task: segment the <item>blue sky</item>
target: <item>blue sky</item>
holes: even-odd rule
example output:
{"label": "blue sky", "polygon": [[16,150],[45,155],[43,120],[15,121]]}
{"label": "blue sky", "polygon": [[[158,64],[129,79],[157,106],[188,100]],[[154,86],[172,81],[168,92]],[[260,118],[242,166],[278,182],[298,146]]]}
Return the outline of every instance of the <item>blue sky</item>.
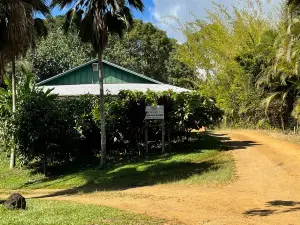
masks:
{"label": "blue sky", "polygon": [[[153,0],[144,0],[145,7],[145,11],[142,13],[136,10],[134,10],[134,16],[137,18],[141,19],[145,21],[149,20],[150,17],[151,19],[151,9],[155,8],[154,7],[154,3]],[[54,16],[64,14],[67,10],[68,9],[61,10],[57,7],[52,10],[52,15]]]}
{"label": "blue sky", "polygon": [[[134,9],[134,16],[147,22],[151,22],[159,28],[166,31],[169,37],[175,38],[180,42],[184,42],[184,36],[178,30],[174,29],[178,24],[173,20],[168,19],[170,16],[179,18],[181,23],[185,23],[186,22],[194,19],[193,14],[199,18],[205,18],[207,14],[206,13],[205,9],[209,9],[213,7],[210,0],[144,0],[145,10],[142,14]],[[243,0],[214,0],[215,2],[223,5],[227,7],[231,7],[232,5],[240,7],[244,7],[243,4]],[[269,0],[267,4],[267,0],[262,0],[264,5],[264,10],[270,11],[279,6],[282,0]],[[68,9],[60,10],[56,8],[52,12],[53,16],[57,15],[64,14]]]}

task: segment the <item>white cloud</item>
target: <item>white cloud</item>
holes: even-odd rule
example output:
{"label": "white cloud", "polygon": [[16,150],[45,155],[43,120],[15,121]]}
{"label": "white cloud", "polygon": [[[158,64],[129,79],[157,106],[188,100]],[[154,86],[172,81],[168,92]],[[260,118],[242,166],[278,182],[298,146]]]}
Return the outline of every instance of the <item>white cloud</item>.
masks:
{"label": "white cloud", "polygon": [[[154,6],[151,10],[152,18],[153,22],[161,29],[166,31],[169,37],[176,38],[179,42],[183,42],[185,38],[183,34],[175,28],[179,25],[174,19],[169,19],[172,17],[179,18],[180,23],[184,23],[188,21],[194,20],[194,16],[192,14],[199,18],[206,18],[206,13],[205,9],[208,9],[212,7],[211,1],[207,0],[153,0]],[[215,2],[225,5],[227,8],[234,4],[236,5],[239,0],[215,0]],[[272,4],[278,4],[279,0],[271,0]]]}

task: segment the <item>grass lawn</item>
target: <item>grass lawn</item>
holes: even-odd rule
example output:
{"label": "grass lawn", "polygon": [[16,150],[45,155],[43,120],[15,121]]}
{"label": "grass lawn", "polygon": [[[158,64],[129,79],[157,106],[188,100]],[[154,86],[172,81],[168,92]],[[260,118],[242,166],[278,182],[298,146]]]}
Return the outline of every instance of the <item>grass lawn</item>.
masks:
{"label": "grass lawn", "polygon": [[12,170],[9,169],[9,158],[5,156],[7,155],[2,153],[0,149],[0,189],[17,189],[19,188],[26,183],[31,180],[38,180],[44,178],[44,176],[40,174],[31,174],[29,170],[16,168]]}
{"label": "grass lawn", "polygon": [[107,207],[64,202],[40,200],[31,200],[27,200],[27,210],[18,211],[11,211],[6,209],[0,204],[0,225],[71,225],[80,225],[113,224],[117,225],[132,224],[151,224],[155,225],[165,223],[162,219],[153,218],[143,215],[125,212],[120,210]]}
{"label": "grass lawn", "polygon": [[89,189],[106,190],[120,190],[132,187],[169,183],[182,184],[223,184],[231,181],[234,173],[234,163],[231,155],[223,151],[223,147],[220,142],[215,137],[198,133],[194,135],[195,141],[187,146],[187,145],[176,146],[177,150],[176,152],[157,157],[153,157],[136,163],[110,166],[103,170],[96,168],[88,169],[62,175],[58,177],[45,179],[40,175],[31,176],[26,170],[20,170],[10,171],[3,167],[6,173],[1,178],[0,188],[5,188],[10,189],[17,188],[34,189],[38,188],[53,189],[71,189],[78,191]]}

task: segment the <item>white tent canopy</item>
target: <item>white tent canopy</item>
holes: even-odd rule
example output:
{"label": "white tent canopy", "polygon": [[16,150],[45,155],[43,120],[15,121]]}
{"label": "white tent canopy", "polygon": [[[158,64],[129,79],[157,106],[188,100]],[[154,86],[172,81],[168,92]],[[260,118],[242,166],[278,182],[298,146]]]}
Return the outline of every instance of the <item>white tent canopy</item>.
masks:
{"label": "white tent canopy", "polygon": [[[105,94],[110,94],[115,95],[119,94],[120,91],[125,90],[138,91],[145,92],[148,90],[155,91],[153,92],[173,91],[177,93],[186,92],[187,92],[191,91],[187,89],[174,86],[165,84],[148,84],[132,83],[128,83],[126,84],[104,84],[104,88]],[[67,85],[45,86],[40,87],[42,88],[46,91],[47,90],[52,89],[54,90],[50,93],[57,94],[60,96],[76,96],[88,94],[95,95],[99,95],[100,91],[99,88],[99,84],[83,84],[79,85]]]}

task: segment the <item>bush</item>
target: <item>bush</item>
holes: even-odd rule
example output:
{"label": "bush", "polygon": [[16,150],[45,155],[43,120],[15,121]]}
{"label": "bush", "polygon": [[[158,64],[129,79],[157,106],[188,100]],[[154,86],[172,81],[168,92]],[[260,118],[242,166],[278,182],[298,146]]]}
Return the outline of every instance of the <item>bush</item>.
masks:
{"label": "bush", "polygon": [[[95,162],[100,151],[100,123],[99,100],[98,96],[64,97],[60,98],[38,89],[25,96],[21,101],[13,120],[5,120],[13,122],[11,128],[20,158],[26,165],[42,165],[61,166],[69,163],[88,164]],[[147,105],[164,105],[166,126],[170,136],[173,140],[188,136],[192,129],[198,129],[204,126],[213,126],[220,122],[223,112],[216,107],[214,102],[196,92],[184,93],[155,93],[150,91],[146,93],[127,91],[122,91],[116,96],[107,96],[105,107],[107,119],[107,136],[108,158],[112,161],[117,161],[138,156],[143,151],[145,118],[145,109]],[[149,130],[149,139],[159,144],[161,138],[160,127]]]}

